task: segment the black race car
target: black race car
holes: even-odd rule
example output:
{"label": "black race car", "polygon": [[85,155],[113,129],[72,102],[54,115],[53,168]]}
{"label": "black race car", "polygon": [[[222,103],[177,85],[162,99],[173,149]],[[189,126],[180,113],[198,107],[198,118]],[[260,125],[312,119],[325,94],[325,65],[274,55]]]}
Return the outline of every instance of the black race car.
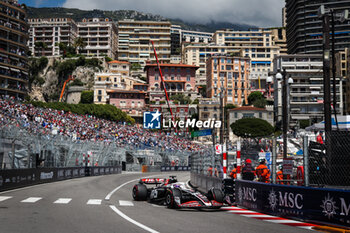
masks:
{"label": "black race car", "polygon": [[[175,176],[170,176],[170,179],[148,178],[140,179],[139,183],[135,185],[132,190],[132,195],[134,200],[139,201],[148,201],[157,203],[164,204],[169,208],[208,208],[217,209],[223,206],[224,200],[224,196],[221,190],[214,188],[210,189],[208,193],[204,194],[195,189],[189,188],[182,182],[178,182]],[[156,185],[151,187],[147,187],[146,185]]]}

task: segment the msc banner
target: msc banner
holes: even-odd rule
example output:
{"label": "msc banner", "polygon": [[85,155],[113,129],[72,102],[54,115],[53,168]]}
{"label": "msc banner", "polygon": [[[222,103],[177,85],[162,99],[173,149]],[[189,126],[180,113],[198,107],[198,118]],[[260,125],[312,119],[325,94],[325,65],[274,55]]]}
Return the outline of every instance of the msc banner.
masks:
{"label": "msc banner", "polygon": [[235,185],[235,195],[237,204],[248,208],[281,216],[285,216],[326,222],[340,224],[350,226],[350,190],[344,190],[320,188],[313,188],[293,186],[267,184],[248,181],[236,180]]}
{"label": "msc banner", "polygon": [[191,167],[187,166],[161,166],[161,170],[162,172],[167,171],[190,171],[191,169]]}
{"label": "msc banner", "polygon": [[[96,168],[86,167],[88,168],[80,167],[73,167],[71,168],[36,168],[26,169],[4,170],[0,170],[0,191],[2,191],[16,188],[28,186],[41,183],[45,183],[68,179],[88,176],[90,175],[94,175],[114,174],[121,173],[121,167],[100,167]],[[91,172],[92,168],[94,170]]]}

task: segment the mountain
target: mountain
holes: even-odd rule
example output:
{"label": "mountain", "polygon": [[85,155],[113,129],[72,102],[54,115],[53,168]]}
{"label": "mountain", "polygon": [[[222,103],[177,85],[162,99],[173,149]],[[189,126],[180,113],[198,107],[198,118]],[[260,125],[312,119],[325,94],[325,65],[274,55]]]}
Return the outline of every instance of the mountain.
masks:
{"label": "mountain", "polygon": [[85,18],[102,17],[106,17],[110,18],[115,22],[119,20],[128,19],[141,20],[164,21],[170,21],[172,24],[181,25],[183,29],[190,30],[208,32],[214,32],[217,30],[226,28],[230,29],[239,30],[246,30],[250,28],[256,28],[256,26],[240,24],[234,24],[227,22],[212,22],[205,24],[198,24],[186,22],[180,19],[169,19],[159,15],[155,15],[147,13],[144,13],[132,10],[118,10],[114,11],[92,10],[88,11],[84,10],[69,8],[56,7],[48,8],[40,8],[28,7],[27,12],[29,18],[39,18],[62,17],[68,17],[73,19],[78,22]]}

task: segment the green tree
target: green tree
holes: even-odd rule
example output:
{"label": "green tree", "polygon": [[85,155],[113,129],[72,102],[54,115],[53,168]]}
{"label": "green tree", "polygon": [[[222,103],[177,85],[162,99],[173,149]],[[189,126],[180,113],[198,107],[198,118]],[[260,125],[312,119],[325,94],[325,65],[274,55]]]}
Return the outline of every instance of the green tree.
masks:
{"label": "green tree", "polygon": [[199,99],[198,98],[196,99],[191,103],[193,104],[197,104],[198,105],[199,103]]}
{"label": "green tree", "polygon": [[226,110],[231,109],[237,108],[237,106],[233,104],[227,104],[225,107]]}
{"label": "green tree", "polygon": [[299,124],[301,129],[305,129],[306,127],[310,126],[310,120],[309,119],[307,120],[299,120]]}
{"label": "green tree", "polygon": [[274,130],[273,126],[266,121],[258,118],[244,118],[239,120],[238,120],[230,125],[231,128],[233,133],[237,136],[241,137],[260,138],[264,137],[269,136],[274,132]]}
{"label": "green tree", "polygon": [[207,88],[206,85],[200,85],[199,88],[200,86],[199,92],[205,99],[206,96],[206,92]]}
{"label": "green tree", "polygon": [[265,107],[267,103],[266,99],[264,98],[259,98],[261,99],[257,99],[253,102],[253,106],[257,108],[265,108]]}
{"label": "green tree", "polygon": [[35,57],[31,58],[30,58],[28,62],[29,68],[29,87],[31,90],[31,85],[34,83],[41,85],[45,82],[45,80],[39,76],[39,73],[43,71],[43,69],[47,66],[48,62],[48,61],[47,57],[33,58]]}
{"label": "green tree", "polygon": [[258,91],[255,91],[251,93],[248,97],[248,103],[249,105],[253,105],[254,102],[259,99],[264,99],[264,97],[262,93]]}
{"label": "green tree", "polygon": [[36,48],[40,49],[42,56],[45,56],[45,49],[47,48],[47,44],[43,42],[36,42],[34,43],[35,47]]}
{"label": "green tree", "polygon": [[86,44],[83,38],[79,37],[75,38],[73,45],[73,47],[74,47],[77,54],[80,54],[81,53],[81,49],[82,51],[86,46]]}
{"label": "green tree", "polygon": [[108,62],[106,63],[113,61],[113,59],[107,56],[103,57],[105,58],[105,62]]}
{"label": "green tree", "polygon": [[170,98],[170,100],[178,101],[181,104],[190,104],[191,102],[191,100],[189,96],[186,96],[182,94],[175,94],[177,95],[172,95]]}
{"label": "green tree", "polygon": [[133,63],[132,62],[131,67],[130,69],[133,71],[136,71],[141,69],[141,65],[138,63]]}
{"label": "green tree", "polygon": [[81,96],[80,103],[85,104],[92,104],[93,102],[93,98],[94,94],[93,91],[82,91]]}

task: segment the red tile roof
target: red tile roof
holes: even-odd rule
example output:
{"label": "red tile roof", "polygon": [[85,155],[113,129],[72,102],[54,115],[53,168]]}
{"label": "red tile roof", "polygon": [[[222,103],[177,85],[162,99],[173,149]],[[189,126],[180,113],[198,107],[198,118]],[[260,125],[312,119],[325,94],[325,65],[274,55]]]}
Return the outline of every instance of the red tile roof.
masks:
{"label": "red tile roof", "polygon": [[114,64],[112,63],[123,64],[129,64],[129,62],[123,61],[114,60],[107,63],[110,64]]}
{"label": "red tile roof", "polygon": [[266,111],[266,109],[262,108],[258,108],[251,106],[244,106],[236,108],[232,109],[229,109],[229,111]]}
{"label": "red tile roof", "polygon": [[[191,65],[185,64],[160,64],[161,67],[178,67],[182,68],[180,67],[185,68],[194,68],[198,69],[200,67],[198,66]],[[158,65],[154,63],[150,64],[146,64],[145,69],[148,67],[155,67]]]}

